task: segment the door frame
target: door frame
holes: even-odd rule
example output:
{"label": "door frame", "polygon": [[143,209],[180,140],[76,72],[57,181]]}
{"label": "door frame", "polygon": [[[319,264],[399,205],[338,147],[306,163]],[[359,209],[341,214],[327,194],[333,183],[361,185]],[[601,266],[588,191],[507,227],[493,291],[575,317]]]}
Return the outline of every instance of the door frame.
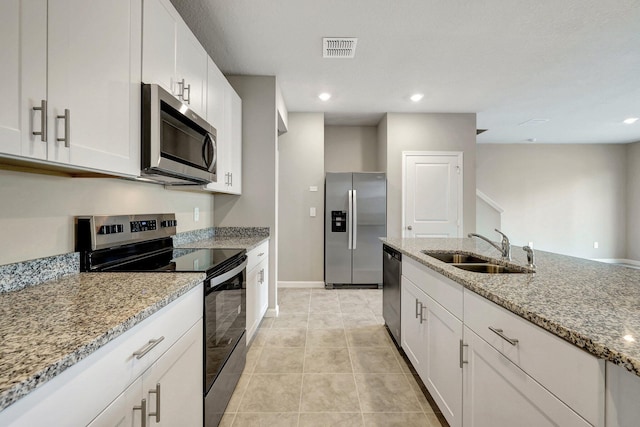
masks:
{"label": "door frame", "polygon": [[462,151],[402,151],[402,202],[401,217],[401,237],[404,237],[406,228],[405,222],[406,200],[406,161],[408,156],[447,156],[457,156],[460,165],[460,170],[458,184],[458,237],[463,237],[464,224],[463,223],[463,202],[464,196],[463,192],[464,172],[464,159]]}

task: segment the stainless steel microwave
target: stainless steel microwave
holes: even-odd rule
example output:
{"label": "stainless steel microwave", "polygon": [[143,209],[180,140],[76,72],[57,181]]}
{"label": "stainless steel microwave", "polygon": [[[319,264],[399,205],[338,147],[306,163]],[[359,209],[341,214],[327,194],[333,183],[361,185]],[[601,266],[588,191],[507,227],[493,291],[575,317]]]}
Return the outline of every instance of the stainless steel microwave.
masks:
{"label": "stainless steel microwave", "polygon": [[156,84],[142,84],[142,135],[141,164],[142,178],[170,185],[201,185],[216,181],[216,169],[217,154],[216,129],[171,94]]}

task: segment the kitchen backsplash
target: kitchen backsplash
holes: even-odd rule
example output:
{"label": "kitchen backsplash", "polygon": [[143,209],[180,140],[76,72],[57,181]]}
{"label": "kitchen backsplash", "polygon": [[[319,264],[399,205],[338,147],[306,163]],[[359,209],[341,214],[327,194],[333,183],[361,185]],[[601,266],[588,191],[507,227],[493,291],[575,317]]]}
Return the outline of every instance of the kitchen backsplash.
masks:
{"label": "kitchen backsplash", "polygon": [[5,265],[0,265],[0,292],[6,292],[15,291],[47,281],[56,279],[71,274],[76,274],[79,272],[80,264],[79,252],[70,253]]}

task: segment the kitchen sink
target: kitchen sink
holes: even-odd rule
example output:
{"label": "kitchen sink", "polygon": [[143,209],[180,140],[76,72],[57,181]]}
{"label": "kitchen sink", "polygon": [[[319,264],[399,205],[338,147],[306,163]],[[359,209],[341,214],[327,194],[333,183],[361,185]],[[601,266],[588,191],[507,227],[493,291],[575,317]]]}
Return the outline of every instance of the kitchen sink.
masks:
{"label": "kitchen sink", "polygon": [[446,263],[461,264],[474,263],[472,264],[487,263],[490,261],[472,255],[454,252],[449,252],[445,253],[441,252],[435,252],[424,250],[423,249],[422,253],[429,256],[437,259]]}
{"label": "kitchen sink", "polygon": [[455,264],[454,267],[464,270],[474,272],[492,274],[523,273],[527,273],[521,269],[503,266],[485,263],[483,264]]}

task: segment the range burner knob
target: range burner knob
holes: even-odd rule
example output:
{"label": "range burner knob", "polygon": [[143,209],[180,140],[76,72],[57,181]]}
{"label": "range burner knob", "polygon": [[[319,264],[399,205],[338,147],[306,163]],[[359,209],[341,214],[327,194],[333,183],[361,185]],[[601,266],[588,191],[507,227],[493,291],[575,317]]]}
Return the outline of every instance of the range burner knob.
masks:
{"label": "range burner knob", "polygon": [[98,231],[98,234],[109,234],[111,233],[111,229],[109,225],[104,225],[100,227]]}
{"label": "range burner knob", "polygon": [[161,227],[173,227],[177,226],[177,220],[163,220],[165,221],[161,221]]}

